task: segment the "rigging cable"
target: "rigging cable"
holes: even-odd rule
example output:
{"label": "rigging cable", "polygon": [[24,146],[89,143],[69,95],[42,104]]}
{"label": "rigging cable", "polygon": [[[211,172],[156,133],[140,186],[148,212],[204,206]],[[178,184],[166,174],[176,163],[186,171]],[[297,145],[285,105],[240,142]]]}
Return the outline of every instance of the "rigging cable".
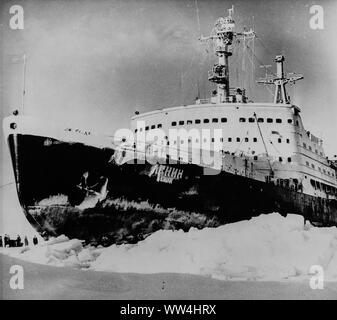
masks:
{"label": "rigging cable", "polygon": [[198,4],[197,0],[195,0],[196,13],[197,17],[198,28],[199,36],[201,36],[201,31],[200,22],[199,11]]}
{"label": "rigging cable", "polygon": [[[197,0],[195,0],[195,4],[197,20],[198,30],[199,35],[201,38],[201,29],[200,22],[199,11],[198,4]],[[201,74],[200,66],[200,62],[199,65],[199,72],[197,80],[197,97],[198,99],[202,98],[200,96],[200,72]]]}
{"label": "rigging cable", "polygon": [[[247,44],[247,48],[251,51],[253,56],[260,65],[263,65],[263,62],[259,60],[250,47]],[[268,85],[264,84],[264,86],[269,92],[273,97],[274,94],[271,90]],[[276,77],[276,74],[272,72],[271,73],[272,75]]]}
{"label": "rigging cable", "polygon": [[261,39],[260,37],[259,37],[255,34],[256,39],[259,41],[262,46],[267,52],[269,56],[272,56],[273,54],[269,48],[268,50],[268,48]]}
{"label": "rigging cable", "polygon": [[11,182],[10,182],[0,186],[0,188],[3,188],[10,185],[15,184],[15,181]]}
{"label": "rigging cable", "polygon": [[271,172],[271,175],[273,175],[273,169],[270,162],[270,158],[268,152],[264,139],[264,137],[263,137],[261,129],[259,125],[256,113],[254,111],[254,115],[258,128],[259,132],[263,142],[264,147],[266,152],[268,164],[269,164]]}

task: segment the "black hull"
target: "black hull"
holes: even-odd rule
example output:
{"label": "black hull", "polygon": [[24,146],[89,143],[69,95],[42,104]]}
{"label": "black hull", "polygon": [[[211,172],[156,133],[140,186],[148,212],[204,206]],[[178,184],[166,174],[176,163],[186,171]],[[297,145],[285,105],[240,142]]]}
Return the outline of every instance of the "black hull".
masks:
{"label": "black hull", "polygon": [[27,218],[39,233],[45,237],[64,234],[71,238],[77,238],[96,243],[107,245],[112,243],[137,242],[158,229],[182,229],[212,227],[225,223],[243,220],[264,213],[278,212],[282,214],[290,213],[301,214],[314,223],[325,225],[337,225],[337,201],[314,197],[295,191],[245,177],[224,172],[214,175],[204,175],[202,167],[196,165],[176,164],[165,165],[175,173],[169,182],[158,181],[158,176],[153,173],[154,164],[126,164],[119,165],[112,160],[115,152],[112,148],[99,148],[79,143],[64,142],[49,138],[30,135],[14,134],[8,136],[8,141],[14,169],[19,200]]}

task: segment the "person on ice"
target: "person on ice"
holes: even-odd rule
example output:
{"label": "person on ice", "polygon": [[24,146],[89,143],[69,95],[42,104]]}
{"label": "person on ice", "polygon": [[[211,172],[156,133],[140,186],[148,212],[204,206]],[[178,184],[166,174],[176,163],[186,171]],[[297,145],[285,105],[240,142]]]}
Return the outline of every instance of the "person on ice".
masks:
{"label": "person on ice", "polygon": [[10,246],[10,239],[8,235],[6,234],[5,233],[4,240],[4,247]]}
{"label": "person on ice", "polygon": [[19,234],[16,239],[16,247],[21,247],[22,245],[21,238]]}

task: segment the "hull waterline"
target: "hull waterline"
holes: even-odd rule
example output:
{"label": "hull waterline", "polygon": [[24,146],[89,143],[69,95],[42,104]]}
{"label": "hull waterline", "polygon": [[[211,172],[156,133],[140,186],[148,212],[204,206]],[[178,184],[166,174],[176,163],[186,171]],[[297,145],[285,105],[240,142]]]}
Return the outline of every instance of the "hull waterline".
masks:
{"label": "hull waterline", "polygon": [[25,134],[9,134],[8,140],[20,203],[28,220],[44,238],[64,234],[71,238],[79,238],[91,243],[107,245],[114,243],[133,243],[160,229],[181,229],[213,227],[226,223],[243,220],[264,213],[278,212],[282,214],[291,213],[301,214],[314,223],[325,225],[337,225],[337,206],[336,201],[317,198],[299,192],[223,171],[214,175],[205,175],[202,167],[191,164],[157,164],[149,163],[137,164],[131,163],[117,164],[113,159],[117,152],[112,148],[100,148],[82,143],[64,141],[47,137]]}

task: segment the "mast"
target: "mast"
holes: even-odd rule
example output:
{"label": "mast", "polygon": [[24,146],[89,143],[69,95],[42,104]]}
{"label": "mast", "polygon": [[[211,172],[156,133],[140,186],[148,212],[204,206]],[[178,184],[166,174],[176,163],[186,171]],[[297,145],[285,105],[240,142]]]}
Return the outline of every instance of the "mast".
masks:
{"label": "mast", "polygon": [[[231,102],[235,102],[238,95],[231,95],[230,88],[229,61],[229,57],[233,54],[230,51],[234,38],[246,40],[255,38],[255,34],[252,29],[241,33],[234,32],[235,22],[232,16],[234,11],[233,5],[232,8],[228,10],[228,17],[221,17],[216,20],[215,24],[210,36],[206,37],[201,37],[200,41],[211,41],[213,45],[215,55],[218,57],[218,61],[209,72],[208,77],[209,81],[216,83],[217,89],[214,93],[213,100],[212,102],[218,103]],[[239,95],[242,95],[242,102],[245,102],[244,90],[238,89]]]}
{"label": "mast", "polygon": [[298,74],[290,73],[285,76],[284,69],[284,63],[285,59],[283,55],[277,55],[275,59],[277,70],[276,75],[272,76],[269,76],[266,74],[265,78],[261,78],[257,83],[271,84],[275,84],[274,103],[277,104],[281,103],[290,104],[290,99],[287,94],[285,85],[289,82],[294,83],[299,80],[303,79],[303,75]]}

